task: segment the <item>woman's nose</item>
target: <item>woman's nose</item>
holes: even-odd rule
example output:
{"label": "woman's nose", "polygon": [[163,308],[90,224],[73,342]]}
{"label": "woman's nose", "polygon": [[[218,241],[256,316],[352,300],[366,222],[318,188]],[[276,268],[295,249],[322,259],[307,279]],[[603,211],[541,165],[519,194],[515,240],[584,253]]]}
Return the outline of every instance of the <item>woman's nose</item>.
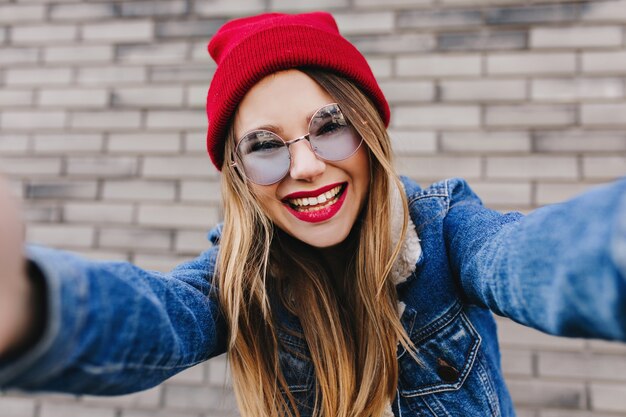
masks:
{"label": "woman's nose", "polygon": [[290,175],[294,180],[311,181],[324,172],[326,165],[324,161],[318,158],[316,154],[313,151],[310,144],[307,140],[303,140],[290,146],[291,160]]}

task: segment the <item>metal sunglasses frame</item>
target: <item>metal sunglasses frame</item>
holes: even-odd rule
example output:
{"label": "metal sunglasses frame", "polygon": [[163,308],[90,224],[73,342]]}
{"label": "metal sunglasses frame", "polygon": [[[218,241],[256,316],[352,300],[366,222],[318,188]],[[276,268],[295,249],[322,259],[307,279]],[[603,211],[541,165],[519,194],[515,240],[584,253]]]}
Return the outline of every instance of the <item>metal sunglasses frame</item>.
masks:
{"label": "metal sunglasses frame", "polygon": [[[316,152],[310,141],[310,136],[311,124],[319,112],[323,109],[330,106],[337,106],[349,128],[354,129],[353,125],[349,121],[345,116],[338,103],[329,103],[320,107],[313,113],[307,129],[308,133],[290,140],[286,140],[276,133],[265,129],[254,129],[247,132],[240,138],[234,151],[234,154],[231,159],[230,166],[235,167],[240,174],[245,178],[258,185],[266,186],[274,184],[285,178],[291,169],[292,159],[292,155],[290,149],[291,145],[303,140],[307,140],[310,148],[317,158],[326,161],[335,162],[344,160],[349,158],[356,153],[363,143],[363,138],[361,137],[358,145],[351,154],[345,157],[337,159],[332,159],[324,158]],[[283,175],[277,180],[273,182],[265,184],[258,183],[254,181],[246,175],[244,167],[236,162],[239,147],[245,137],[254,132],[267,132],[279,138],[285,145],[288,152],[289,164]]]}

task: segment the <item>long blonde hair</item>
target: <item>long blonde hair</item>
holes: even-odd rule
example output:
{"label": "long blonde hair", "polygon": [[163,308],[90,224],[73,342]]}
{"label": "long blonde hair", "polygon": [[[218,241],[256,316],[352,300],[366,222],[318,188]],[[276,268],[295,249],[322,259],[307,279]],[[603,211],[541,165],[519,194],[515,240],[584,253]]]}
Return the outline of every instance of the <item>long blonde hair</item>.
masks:
{"label": "long blonde hair", "polygon": [[370,186],[366,202],[349,238],[353,254],[342,277],[333,276],[314,249],[276,230],[259,205],[245,181],[230,163],[235,142],[232,128],[227,140],[222,174],[222,189],[225,218],[219,253],[217,282],[221,306],[229,326],[228,349],[235,391],[242,415],[246,417],[266,417],[299,416],[294,398],[290,393],[279,363],[279,341],[276,330],[277,318],[271,307],[274,293],[285,308],[299,318],[315,372],[315,411],[317,416],[336,417],[379,417],[395,393],[398,379],[397,342],[410,349],[411,343],[398,318],[396,289],[389,275],[403,241],[408,221],[406,199],[401,192],[404,218],[401,236],[394,246],[390,232],[392,187],[402,187],[391,163],[392,155],[389,137],[377,111],[370,100],[347,79],[317,69],[301,68],[337,101],[364,141],[370,157]]}

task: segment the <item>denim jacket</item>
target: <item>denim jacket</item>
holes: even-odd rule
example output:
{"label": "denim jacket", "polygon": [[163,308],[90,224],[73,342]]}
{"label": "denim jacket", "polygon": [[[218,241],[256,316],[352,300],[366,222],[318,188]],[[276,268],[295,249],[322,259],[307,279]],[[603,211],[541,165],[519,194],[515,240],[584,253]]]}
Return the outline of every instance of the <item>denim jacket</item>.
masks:
{"label": "denim jacket", "polygon": [[[626,341],[626,177],[611,184],[595,188],[567,202],[543,207],[525,216],[519,213],[504,214],[485,208],[464,180],[452,178],[423,189],[409,179],[403,178],[412,223],[420,240],[420,256],[397,288],[402,307],[401,321],[417,349],[419,365],[408,352],[398,348],[399,373],[398,390],[391,407],[395,416],[515,416],[503,377],[493,312],[553,335]],[[34,347],[13,362],[0,366],[0,388],[113,395],[151,388],[176,373],[225,351],[227,330],[212,282],[221,230],[219,226],[210,235],[215,246],[166,274],[146,271],[126,262],[91,262],[69,253],[40,247],[28,247],[28,257],[41,269],[47,286],[48,322],[43,336]],[[281,366],[303,417],[310,416],[315,377],[306,341],[296,335],[302,333],[297,317],[278,311]]]}

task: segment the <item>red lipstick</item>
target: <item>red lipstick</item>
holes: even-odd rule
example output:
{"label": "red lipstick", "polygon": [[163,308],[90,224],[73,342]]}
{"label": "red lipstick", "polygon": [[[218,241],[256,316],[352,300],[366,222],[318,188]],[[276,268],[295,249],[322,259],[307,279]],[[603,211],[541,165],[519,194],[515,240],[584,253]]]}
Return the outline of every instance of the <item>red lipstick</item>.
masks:
{"label": "red lipstick", "polygon": [[344,183],[335,183],[320,188],[316,190],[308,191],[301,191],[292,193],[284,197],[283,201],[290,199],[310,197],[316,197]]}
{"label": "red lipstick", "polygon": [[319,223],[331,219],[341,208],[346,198],[348,185],[347,183],[337,183],[330,186],[321,188],[312,192],[298,192],[289,195],[289,198],[294,198],[315,197],[342,184],[342,188],[338,196],[333,199],[330,203],[323,204],[321,208],[315,208],[309,211],[301,211],[293,208],[289,203],[285,203],[287,210],[299,220],[311,223]]}

